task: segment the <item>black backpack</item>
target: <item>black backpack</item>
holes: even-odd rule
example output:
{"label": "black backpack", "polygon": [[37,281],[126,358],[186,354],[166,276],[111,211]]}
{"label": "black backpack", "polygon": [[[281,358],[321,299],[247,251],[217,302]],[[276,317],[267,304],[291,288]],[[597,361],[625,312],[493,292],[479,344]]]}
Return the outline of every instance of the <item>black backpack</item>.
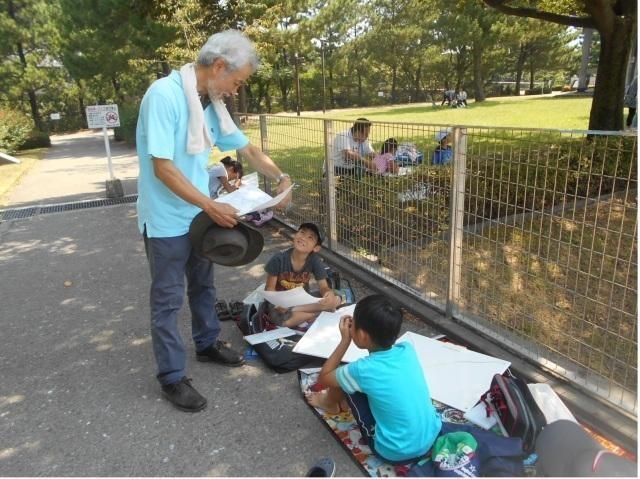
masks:
{"label": "black backpack", "polygon": [[[321,367],[325,359],[296,353],[292,350],[303,335],[298,334],[294,335],[269,341],[251,346],[254,350],[270,368],[279,373],[289,372],[306,367]],[[244,336],[278,328],[269,319],[269,303],[263,300],[256,309],[254,304],[244,305],[242,314],[236,318],[237,324]]]}
{"label": "black backpack", "polygon": [[508,372],[503,375],[495,373],[489,389],[480,399],[486,404],[491,403],[497,412],[498,418],[509,437],[522,437],[524,452],[529,453],[534,451],[536,438],[546,425],[546,420],[526,384],[523,380],[514,376]]}

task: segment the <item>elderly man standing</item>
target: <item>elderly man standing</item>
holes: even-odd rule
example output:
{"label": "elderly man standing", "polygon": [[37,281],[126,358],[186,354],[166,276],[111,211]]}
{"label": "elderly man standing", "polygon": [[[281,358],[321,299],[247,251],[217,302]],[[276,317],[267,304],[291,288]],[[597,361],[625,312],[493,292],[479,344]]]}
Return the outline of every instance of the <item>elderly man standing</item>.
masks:
{"label": "elderly man standing", "polygon": [[[211,36],[200,50],[196,64],[190,63],[153,83],[144,95],[140,108],[136,136],[139,167],[137,212],[139,229],[143,237],[151,275],[150,299],[152,344],[157,367],[157,376],[164,396],[178,409],[189,412],[204,410],[208,402],[193,386],[186,374],[186,357],[185,346],[178,328],[178,314],[184,302],[186,277],[187,294],[192,318],[192,334],[198,361],[214,362],[230,366],[242,366],[244,357],[219,339],[220,325],[215,309],[216,294],[213,279],[213,263],[195,252],[188,234],[191,221],[202,210],[221,227],[232,228],[237,224],[236,210],[231,206],[216,202],[209,197],[207,165],[211,148],[214,144],[222,151],[237,149],[254,169],[277,183],[279,192],[290,186],[291,180],[271,159],[250,143],[232,121],[222,101],[224,97],[235,95],[238,89],[258,67],[258,59],[252,42],[239,31],[227,30]],[[289,194],[278,207],[284,207],[292,200]]]}
{"label": "elderly man standing", "polygon": [[336,175],[348,175],[357,174],[361,172],[363,168],[367,170],[375,171],[375,164],[373,160],[375,156],[375,152],[371,144],[368,140],[371,126],[371,122],[365,118],[358,118],[350,129],[338,134],[334,139],[332,150],[332,156],[334,164],[334,170]]}

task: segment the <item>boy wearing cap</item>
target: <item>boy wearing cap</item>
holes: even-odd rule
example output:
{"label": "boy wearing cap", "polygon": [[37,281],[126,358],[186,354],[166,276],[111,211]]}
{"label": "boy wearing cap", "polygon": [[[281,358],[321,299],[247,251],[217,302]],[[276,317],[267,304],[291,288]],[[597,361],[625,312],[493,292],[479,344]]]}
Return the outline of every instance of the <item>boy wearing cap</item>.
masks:
{"label": "boy wearing cap", "polygon": [[283,291],[301,287],[308,290],[310,280],[312,275],[318,284],[322,300],[308,305],[301,305],[290,308],[283,308],[270,305],[269,310],[271,322],[280,326],[291,327],[297,327],[313,322],[321,311],[334,311],[341,302],[341,297],[335,294],[329,285],[327,280],[328,274],[321,259],[316,253],[320,251],[323,238],[321,231],[315,223],[302,223],[293,237],[293,246],[276,254],[264,265],[267,276],[265,291]]}

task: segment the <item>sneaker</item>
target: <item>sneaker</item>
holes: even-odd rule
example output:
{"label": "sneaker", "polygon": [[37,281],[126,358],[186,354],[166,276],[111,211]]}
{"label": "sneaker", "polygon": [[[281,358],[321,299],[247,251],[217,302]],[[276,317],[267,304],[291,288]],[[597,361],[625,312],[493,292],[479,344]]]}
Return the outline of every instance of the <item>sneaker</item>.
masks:
{"label": "sneaker", "polygon": [[191,378],[183,377],[179,382],[166,385],[162,385],[162,395],[178,409],[185,412],[198,412],[206,408],[207,404],[207,399],[200,394],[191,384]]}
{"label": "sneaker", "polygon": [[324,457],[315,462],[315,463],[309,470],[306,475],[306,477],[334,477],[336,467],[335,462],[330,457]]}
{"label": "sneaker", "polygon": [[202,362],[216,362],[228,366],[236,367],[244,365],[244,360],[243,356],[231,348],[229,344],[218,339],[215,343],[202,351],[196,352],[196,360]]}

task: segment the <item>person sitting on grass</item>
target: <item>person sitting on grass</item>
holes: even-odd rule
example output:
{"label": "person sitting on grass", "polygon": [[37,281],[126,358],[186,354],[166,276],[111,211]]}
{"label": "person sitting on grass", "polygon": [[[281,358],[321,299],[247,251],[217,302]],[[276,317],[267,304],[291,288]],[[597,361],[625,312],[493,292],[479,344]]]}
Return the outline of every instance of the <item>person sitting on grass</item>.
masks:
{"label": "person sitting on grass", "polygon": [[[383,295],[376,294],[365,297],[358,302],[352,316],[342,316],[339,323],[341,339],[337,347],[323,365],[318,378],[318,383],[329,388],[319,392],[307,392],[305,396],[310,405],[322,409],[331,414],[337,414],[350,408],[359,427],[363,438],[374,453],[387,462],[394,464],[405,464],[421,458],[429,451],[440,432],[442,423],[432,403],[429,389],[414,347],[408,341],[394,344],[399,334],[403,318],[400,308]],[[369,351],[369,355],[345,365],[340,364],[352,341],[358,347]]]}
{"label": "person sitting on grass", "polygon": [[395,155],[399,144],[395,138],[389,138],[383,142],[380,153],[374,157],[373,162],[375,169],[374,171],[379,174],[398,174],[398,165],[395,160]]}
{"label": "person sitting on grass", "polygon": [[302,223],[293,237],[293,246],[285,250],[277,253],[264,265],[267,276],[265,291],[283,291],[301,287],[308,291],[310,280],[312,276],[317,283],[321,297],[319,302],[287,308],[276,307],[270,304],[268,311],[271,322],[279,326],[294,328],[298,327],[303,328],[314,321],[322,311],[334,311],[342,302],[341,296],[334,293],[327,280],[328,274],[320,257],[316,254],[320,251],[323,238],[321,231],[315,223]]}
{"label": "person sitting on grass", "polygon": [[[243,165],[238,161],[234,160],[229,156],[222,158],[219,164],[215,165],[208,170],[209,176],[209,190],[211,198],[218,198],[221,185],[226,192],[230,193],[238,189],[240,185],[241,178],[243,177]],[[230,183],[234,180],[234,184]]]}
{"label": "person sitting on grass", "polygon": [[432,164],[437,165],[445,165],[450,163],[453,157],[453,152],[451,144],[451,130],[442,130],[436,133],[436,140],[438,141],[438,145],[435,149],[432,156]]}

